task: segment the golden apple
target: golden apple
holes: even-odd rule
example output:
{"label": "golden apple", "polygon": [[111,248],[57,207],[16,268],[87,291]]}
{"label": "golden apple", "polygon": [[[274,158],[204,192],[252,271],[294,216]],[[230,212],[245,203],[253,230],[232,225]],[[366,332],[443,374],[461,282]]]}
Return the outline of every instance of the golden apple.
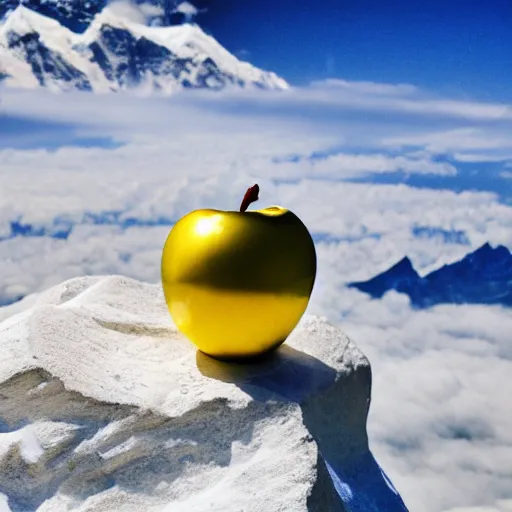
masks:
{"label": "golden apple", "polygon": [[253,211],[244,211],[252,200],[249,188],[240,211],[223,211],[210,209],[196,210],[182,217],[170,231],[163,249],[161,271],[164,294],[171,315],[177,327],[204,353],[222,359],[239,359],[259,356],[281,345],[297,324],[307,307],[316,276],[316,255],[313,241],[306,227],[298,217],[286,208],[275,206]]}

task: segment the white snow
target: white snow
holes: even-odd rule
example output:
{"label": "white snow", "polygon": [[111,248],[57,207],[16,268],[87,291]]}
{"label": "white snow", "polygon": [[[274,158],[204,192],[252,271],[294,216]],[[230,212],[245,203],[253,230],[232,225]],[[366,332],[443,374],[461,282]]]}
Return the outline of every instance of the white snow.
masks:
{"label": "white snow", "polygon": [[39,86],[39,84],[32,72],[30,65],[25,60],[18,58],[3,45],[2,38],[2,29],[0,25],[0,73],[3,73],[9,76],[5,80],[5,85],[14,87],[35,88]]}
{"label": "white snow", "polygon": [[[0,426],[0,466],[0,488],[14,509],[45,511],[223,511],[230,512],[291,511],[350,511],[354,510],[379,511],[386,501],[387,511],[404,510],[396,491],[387,483],[367,448],[366,421],[371,389],[369,361],[343,333],[317,317],[306,317],[274,356],[262,362],[246,364],[223,363],[203,355],[174,328],[159,285],[145,284],[126,277],[78,277],[21,302],[16,309],[8,309],[0,326],[0,393],[3,399]],[[15,470],[16,478],[5,476]]]}
{"label": "white snow", "polygon": [[178,13],[180,13],[186,16],[188,20],[190,20],[196,15],[200,12],[199,11],[194,5],[187,1],[183,1],[185,2],[182,2],[175,8],[173,12]]}
{"label": "white snow", "polygon": [[32,426],[28,426],[19,430],[6,433],[0,433],[0,462],[5,459],[11,449],[15,446],[19,447],[21,456],[24,461],[30,464],[35,463],[41,456],[44,452],[39,443]]}
{"label": "white snow", "polygon": [[8,504],[8,498],[2,493],[0,493],[0,512],[11,512],[11,509]]}
{"label": "white snow", "polygon": [[[199,64],[210,57],[222,72],[236,77],[249,86],[256,82],[260,83],[271,89],[287,89],[289,84],[272,72],[266,72],[238,59],[224,48],[212,37],[208,35],[197,25],[193,24],[165,27],[148,26],[120,16],[118,12],[108,7],[104,8],[94,19],[83,34],[74,33],[54,20],[29,9],[20,4],[0,25],[0,69],[11,76],[8,83],[18,86],[37,87],[37,82],[23,56],[8,48],[8,33],[15,33],[21,35],[34,32],[38,33],[43,44],[59,55],[67,62],[87,76],[95,92],[106,92],[120,88],[118,84],[107,79],[98,64],[91,62],[91,52],[86,48],[90,44],[99,40],[102,27],[107,26],[126,30],[137,39],[144,37],[151,41],[168,49],[178,57],[193,59],[195,65],[189,70],[191,83],[195,81]],[[157,85],[165,92],[172,92],[182,85],[171,74],[157,77],[152,76],[147,79]],[[49,85],[56,90],[69,89],[72,85],[61,80]]]}

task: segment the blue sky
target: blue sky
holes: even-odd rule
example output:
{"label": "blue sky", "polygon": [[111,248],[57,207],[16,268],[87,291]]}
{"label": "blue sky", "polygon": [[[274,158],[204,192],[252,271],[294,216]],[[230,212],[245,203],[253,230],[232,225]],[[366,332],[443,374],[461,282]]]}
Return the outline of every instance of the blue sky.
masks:
{"label": "blue sky", "polygon": [[307,0],[196,0],[195,5],[208,10],[198,16],[198,22],[230,50],[242,56],[258,66],[273,70],[295,84],[331,77],[342,77],[348,80],[368,80],[393,83],[407,82],[452,96],[470,96],[485,100],[510,100],[512,87],[512,3],[508,0],[491,0],[484,2],[471,2],[458,0],[421,2],[415,0],[378,2],[374,0],[326,0],[320,3]]}

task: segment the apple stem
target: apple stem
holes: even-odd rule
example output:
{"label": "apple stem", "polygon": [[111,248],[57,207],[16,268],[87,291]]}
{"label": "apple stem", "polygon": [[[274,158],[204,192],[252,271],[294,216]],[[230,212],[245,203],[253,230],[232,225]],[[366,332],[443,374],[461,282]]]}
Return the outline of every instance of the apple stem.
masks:
{"label": "apple stem", "polygon": [[259,188],[258,184],[256,184],[251,187],[248,188],[245,194],[241,204],[240,207],[240,212],[245,212],[250,204],[258,200]]}

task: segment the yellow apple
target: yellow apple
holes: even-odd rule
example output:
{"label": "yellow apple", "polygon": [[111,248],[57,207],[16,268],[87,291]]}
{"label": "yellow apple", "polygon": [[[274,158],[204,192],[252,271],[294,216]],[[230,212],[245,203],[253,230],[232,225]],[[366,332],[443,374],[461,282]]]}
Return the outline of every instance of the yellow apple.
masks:
{"label": "yellow apple", "polygon": [[245,199],[240,211],[223,211],[210,209],[196,210],[182,217],[170,231],[163,249],[161,271],[164,294],[171,315],[178,329],[204,353],[222,359],[240,359],[258,356],[274,349],[282,344],[297,324],[307,307],[316,276],[316,255],[313,241],[306,227],[298,217],[286,208],[275,206],[253,211],[243,211],[253,199]]}

